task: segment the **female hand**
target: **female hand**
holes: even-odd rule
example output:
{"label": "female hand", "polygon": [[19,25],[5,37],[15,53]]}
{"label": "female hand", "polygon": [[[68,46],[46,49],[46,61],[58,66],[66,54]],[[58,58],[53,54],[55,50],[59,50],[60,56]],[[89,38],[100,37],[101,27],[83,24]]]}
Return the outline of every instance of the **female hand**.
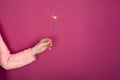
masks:
{"label": "female hand", "polygon": [[37,44],[32,48],[30,49],[32,53],[32,54],[36,54],[41,53],[46,50],[49,49],[51,49],[52,43],[52,39],[48,38],[45,38],[43,39]]}

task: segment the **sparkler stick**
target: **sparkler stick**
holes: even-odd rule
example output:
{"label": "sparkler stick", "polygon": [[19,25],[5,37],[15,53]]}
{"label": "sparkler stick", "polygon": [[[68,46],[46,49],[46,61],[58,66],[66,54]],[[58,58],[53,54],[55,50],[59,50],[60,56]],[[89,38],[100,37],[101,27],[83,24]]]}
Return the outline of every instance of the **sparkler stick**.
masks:
{"label": "sparkler stick", "polygon": [[52,16],[53,21],[52,22],[51,30],[51,34],[53,34],[55,26],[55,24],[57,17],[55,14],[54,16]]}

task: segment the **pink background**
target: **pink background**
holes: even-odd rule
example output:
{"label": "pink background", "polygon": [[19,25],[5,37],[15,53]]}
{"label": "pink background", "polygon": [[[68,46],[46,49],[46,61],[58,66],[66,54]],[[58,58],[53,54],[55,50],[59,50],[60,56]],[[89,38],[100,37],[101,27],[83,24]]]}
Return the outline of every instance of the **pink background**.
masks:
{"label": "pink background", "polygon": [[[17,52],[34,45],[42,38],[47,36],[53,38],[53,50],[44,52],[43,54],[37,56],[37,60],[33,63],[22,68],[9,71],[5,71],[0,68],[0,80],[120,80],[120,0],[0,0],[0,30],[3,37],[11,52]],[[51,28],[52,21],[51,16],[55,14],[58,16],[55,26],[54,32],[52,36],[49,36]]]}

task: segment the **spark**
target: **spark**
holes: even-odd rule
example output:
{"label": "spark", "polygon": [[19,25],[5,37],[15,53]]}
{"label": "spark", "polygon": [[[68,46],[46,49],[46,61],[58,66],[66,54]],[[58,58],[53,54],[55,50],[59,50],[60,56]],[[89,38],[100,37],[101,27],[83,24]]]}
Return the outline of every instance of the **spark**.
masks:
{"label": "spark", "polygon": [[55,16],[54,14],[53,19],[56,20],[57,18],[56,14]]}

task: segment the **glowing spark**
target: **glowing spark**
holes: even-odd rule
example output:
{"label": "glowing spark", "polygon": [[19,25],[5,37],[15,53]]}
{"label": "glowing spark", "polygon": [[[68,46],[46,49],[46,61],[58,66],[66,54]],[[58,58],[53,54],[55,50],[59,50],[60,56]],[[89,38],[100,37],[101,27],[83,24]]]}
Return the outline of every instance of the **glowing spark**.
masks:
{"label": "glowing spark", "polygon": [[52,20],[54,20],[58,19],[57,18],[56,14],[55,16],[54,14],[52,18],[54,19]]}
{"label": "glowing spark", "polygon": [[53,19],[56,20],[57,18],[56,14],[55,16],[54,14]]}

